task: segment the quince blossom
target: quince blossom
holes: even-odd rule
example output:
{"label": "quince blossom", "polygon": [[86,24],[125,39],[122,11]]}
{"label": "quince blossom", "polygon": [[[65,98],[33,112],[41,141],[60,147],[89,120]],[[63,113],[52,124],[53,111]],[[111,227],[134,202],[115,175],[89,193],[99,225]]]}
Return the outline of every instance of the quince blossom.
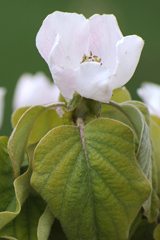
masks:
{"label": "quince blossom", "polygon": [[160,85],[152,83],[144,83],[137,91],[138,94],[147,106],[149,110],[149,112],[153,115],[160,117]]}
{"label": "quince blossom", "polygon": [[4,108],[4,98],[6,93],[6,89],[2,87],[0,87],[0,128],[1,128],[3,120]]}
{"label": "quince blossom", "polygon": [[59,90],[56,86],[55,84],[50,83],[49,79],[42,73],[37,73],[34,75],[27,73],[23,75],[22,75],[18,81],[15,91],[14,95],[13,104],[13,109],[15,110],[20,107],[35,105],[42,105],[57,102],[58,100],[59,94]]}
{"label": "quince blossom", "polygon": [[79,93],[81,96],[103,102],[108,102],[112,95],[113,90],[121,87],[128,82],[134,73],[138,63],[144,43],[141,37],[134,35],[124,37],[120,30],[116,19],[114,15],[94,15],[87,20],[83,15],[74,13],[65,13],[57,11],[47,16],[47,17],[44,21],[37,35],[36,44],[39,51],[42,56],[48,64],[54,80],[64,97],[68,99],[72,98],[75,92]]}

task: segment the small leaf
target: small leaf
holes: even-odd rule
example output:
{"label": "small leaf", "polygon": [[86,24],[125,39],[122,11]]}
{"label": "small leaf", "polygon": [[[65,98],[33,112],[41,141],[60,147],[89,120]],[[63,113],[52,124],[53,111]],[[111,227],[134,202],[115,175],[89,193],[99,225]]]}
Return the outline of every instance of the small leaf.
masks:
{"label": "small leaf", "polygon": [[138,166],[135,157],[135,149],[133,133],[127,126],[117,121],[110,119],[99,119],[91,122],[85,126],[79,124],[79,128],[71,126],[64,126],[58,127],[50,131],[40,142],[36,148],[33,163],[33,173],[31,181],[33,186],[47,202],[54,215],[60,222],[69,240],[86,240],[91,239],[100,240],[104,239],[119,240],[123,240],[128,239],[129,230],[132,223],[145,200],[149,197],[150,191],[150,185],[146,178]]}
{"label": "small leaf", "polygon": [[20,172],[20,166],[24,159],[24,156],[26,147],[29,137],[31,131],[33,126],[34,122],[38,117],[44,110],[45,109],[41,106],[37,106],[27,110],[21,119],[16,126],[9,140],[8,146],[10,157],[12,161],[14,170],[14,174],[16,177],[19,176]]}
{"label": "small leaf", "polygon": [[57,126],[71,123],[70,119],[64,115],[65,116],[59,117],[57,112],[53,109],[48,108],[43,106],[36,106],[30,108],[22,115],[15,128],[9,140],[8,146],[10,157],[12,161],[14,170],[14,174],[16,177],[19,176],[20,172],[20,167],[22,163],[24,160],[24,156],[28,145],[32,145],[36,143],[51,129]]}
{"label": "small leaf", "polygon": [[126,87],[122,87],[122,88],[115,89],[113,92],[113,94],[111,100],[116,102],[120,103],[131,100],[131,96],[129,92]]}

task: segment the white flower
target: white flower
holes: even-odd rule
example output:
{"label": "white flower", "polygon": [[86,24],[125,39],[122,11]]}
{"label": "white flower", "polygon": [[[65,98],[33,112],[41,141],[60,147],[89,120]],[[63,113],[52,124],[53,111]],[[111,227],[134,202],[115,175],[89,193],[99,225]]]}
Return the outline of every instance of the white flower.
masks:
{"label": "white flower", "polygon": [[0,87],[0,129],[2,126],[4,111],[4,98],[6,93],[6,89],[2,87]]}
{"label": "white flower", "polygon": [[156,115],[156,116],[160,117],[160,85],[159,85],[152,83],[144,83],[137,91],[138,95],[141,97],[144,102],[148,107],[149,111],[152,115]]}
{"label": "white flower", "polygon": [[56,11],[48,16],[44,21],[37,35],[36,44],[39,51],[42,56],[48,64],[55,82],[65,98],[71,99],[75,91],[84,97],[94,99],[98,101],[105,102],[110,101],[113,89],[121,87],[128,82],[134,73],[138,63],[144,43],[141,37],[134,35],[123,37],[118,25],[116,18],[112,15],[94,15],[88,19],[87,19],[82,15],[74,13],[65,13]]}
{"label": "white flower", "polygon": [[20,107],[35,105],[41,105],[46,104],[53,103],[58,101],[59,93],[59,89],[52,83],[50,83],[49,79],[42,73],[38,73],[34,75],[27,73],[23,75],[22,75],[19,80],[16,87],[14,95],[13,104],[13,108],[14,110]]}

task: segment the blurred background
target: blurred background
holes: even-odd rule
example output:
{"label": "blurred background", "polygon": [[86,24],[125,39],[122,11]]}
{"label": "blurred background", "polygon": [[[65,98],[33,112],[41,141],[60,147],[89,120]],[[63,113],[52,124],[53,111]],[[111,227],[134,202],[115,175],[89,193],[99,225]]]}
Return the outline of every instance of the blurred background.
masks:
{"label": "blurred background", "polygon": [[138,98],[136,94],[136,89],[140,86],[141,82],[150,81],[160,83],[160,11],[160,1],[158,0],[149,1],[143,0],[91,0],[11,0],[1,0],[0,3],[0,86],[6,87],[7,91],[5,105],[5,115],[2,129],[0,130],[0,134],[9,134],[11,130],[10,117],[12,110],[12,99],[16,83],[19,77],[25,72],[34,73],[38,71],[43,71],[51,78],[47,65],[40,56],[35,46],[35,36],[44,18],[50,13],[57,10],[82,13],[87,17],[88,17],[95,13],[113,13],[117,18],[121,29],[124,35],[136,34],[141,36],[145,41],[145,47],[139,65],[133,78],[127,85],[128,88],[131,92],[133,98]]}

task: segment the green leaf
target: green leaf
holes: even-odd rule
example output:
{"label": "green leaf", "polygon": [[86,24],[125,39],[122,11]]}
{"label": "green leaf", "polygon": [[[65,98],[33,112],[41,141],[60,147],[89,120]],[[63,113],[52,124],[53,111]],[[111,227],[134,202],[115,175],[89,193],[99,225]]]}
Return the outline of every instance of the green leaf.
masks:
{"label": "green leaf", "polygon": [[38,240],[48,240],[48,236],[49,237],[53,222],[54,222],[54,217],[52,213],[51,212],[47,206],[44,212],[39,220],[37,232]]}
{"label": "green leaf", "polygon": [[[151,184],[152,184],[152,149],[150,137],[150,132],[149,127],[147,123],[149,122],[148,110],[147,110],[145,105],[139,102],[133,101],[129,101],[121,104],[111,103],[111,104],[107,106],[103,106],[102,113],[100,114],[104,117],[109,117],[121,121],[129,126],[134,132],[135,137],[137,145],[136,152],[137,160],[139,165],[145,174],[148,179],[149,179]],[[150,222],[155,221],[157,217],[159,205],[159,202],[157,197],[153,189],[150,197],[143,206],[145,210],[145,214],[148,218]]]}
{"label": "green leaf", "polygon": [[[105,105],[102,110],[101,116],[104,117],[115,119],[126,124],[131,128],[134,133],[137,144],[138,145],[136,151],[137,158],[138,162],[146,176],[150,179],[151,179],[151,171],[152,167],[151,154],[151,146],[149,128],[141,111],[129,101],[121,104],[112,104],[107,106]],[[143,104],[144,108],[146,107]]]}
{"label": "green leaf", "polygon": [[154,122],[159,126],[160,126],[160,118],[156,116],[152,115],[151,117]]}
{"label": "green leaf", "polygon": [[11,163],[9,156],[7,152],[7,139],[5,138],[0,138],[0,179],[1,177],[0,186],[0,197],[1,195],[0,202],[0,229],[1,229],[19,214],[21,210],[21,207],[24,202],[28,196],[30,190],[30,186],[29,182],[30,178],[30,170],[29,170],[15,180],[13,180],[13,175]]}
{"label": "green leaf", "polygon": [[120,103],[131,100],[131,96],[129,92],[126,87],[122,87],[122,88],[115,89],[113,92],[113,94],[111,100],[116,102]]}
{"label": "green leaf", "polygon": [[140,110],[140,111],[143,115],[147,124],[150,125],[150,115],[147,107],[144,103],[137,101],[135,101],[131,100],[133,101],[128,101],[129,104],[134,106]]}
{"label": "green leaf", "polygon": [[14,193],[13,180],[13,176],[12,165],[9,156],[7,152],[7,143],[8,139],[5,137],[0,137],[0,181],[0,211],[2,211],[6,209],[9,205],[10,203],[10,199],[12,199],[13,198],[15,194]]}
{"label": "green leaf", "polygon": [[152,160],[153,164],[152,171],[152,183],[153,187],[152,194],[152,202],[151,209],[154,215],[155,215],[155,219],[150,219],[153,220],[157,220],[158,216],[160,212],[159,210],[160,208],[160,170],[160,150],[159,146],[160,140],[160,127],[154,119],[155,118],[151,118],[150,125],[151,136],[152,144],[152,150],[153,148],[152,155]]}
{"label": "green leaf", "polygon": [[[0,237],[6,238],[9,239],[11,238],[19,240],[29,240],[27,239],[37,240],[37,228],[39,219],[44,209],[44,202],[39,198],[35,196],[30,196],[26,201],[23,206],[21,211],[17,217],[11,222],[7,225],[1,230],[0,231]],[[45,239],[46,238],[42,239],[45,240]]]}
{"label": "green leaf", "polygon": [[145,200],[149,197],[150,191],[150,184],[138,166],[135,156],[135,148],[133,132],[125,125],[117,121],[110,119],[99,119],[91,122],[84,127],[79,121],[79,127],[67,126],[58,127],[50,131],[40,142],[36,148],[33,163],[33,174],[31,180],[33,186],[47,202],[54,215],[60,222],[69,240],[89,239],[102,240],[123,240],[128,239],[129,229],[138,212]]}
{"label": "green leaf", "polygon": [[155,229],[154,232],[154,240],[159,240],[160,238],[160,224],[158,224]]}
{"label": "green leaf", "polygon": [[24,159],[24,155],[25,153],[26,147],[33,125],[35,121],[44,110],[44,107],[40,106],[36,106],[27,110],[16,126],[9,140],[8,146],[10,157],[12,161],[14,172],[15,177],[19,176],[20,172],[20,166]]}
{"label": "green leaf", "polygon": [[153,162],[154,176],[153,174],[155,185],[155,190],[156,190],[159,197],[160,197],[160,125],[158,125],[154,118],[151,118],[151,123],[150,127],[151,131],[152,144],[153,150]]}
{"label": "green leaf", "polygon": [[57,110],[61,112],[62,116],[59,116],[58,112],[56,110],[52,109],[44,108],[44,110],[40,115],[35,121],[32,128],[31,134],[30,134],[28,143],[29,145],[33,144],[38,143],[41,138],[49,131],[53,128],[54,128],[60,125],[68,125],[73,124],[71,118],[71,114],[66,112],[65,112],[61,109]]}
{"label": "green leaf", "polygon": [[56,111],[56,110],[48,108],[49,107],[40,106],[36,106],[30,108],[22,115],[15,128],[9,140],[8,146],[10,157],[11,158],[14,170],[14,174],[16,177],[19,176],[20,172],[20,167],[22,163],[24,160],[24,156],[28,145],[32,145],[36,143],[51,129],[57,126],[71,123],[71,119],[70,121],[68,114],[66,118],[65,112],[64,115],[60,117]]}
{"label": "green leaf", "polygon": [[14,112],[13,113],[11,119],[12,127],[14,128],[15,127],[22,116],[29,108],[30,107],[21,107],[23,108],[19,108]]}
{"label": "green leaf", "polygon": [[[151,149],[151,143],[150,140],[151,137],[152,139],[152,132],[153,124],[151,119],[147,108],[144,104],[144,103],[136,101],[130,101],[129,104],[130,104],[137,107],[140,110],[143,115],[145,120],[144,128],[144,134],[142,131],[141,143],[142,141],[141,148],[139,151],[141,153],[139,154],[138,159],[141,159],[142,164],[144,162],[143,158],[144,159],[148,160],[148,164],[150,161],[150,167],[149,164],[147,168],[151,170],[152,172],[153,173],[149,172],[148,176],[150,179],[152,183],[152,193],[150,198],[146,203],[144,206],[145,210],[145,214],[148,218],[149,222],[153,222],[157,221],[158,215],[159,215],[160,201],[157,194],[156,190],[157,186],[156,180],[155,178],[157,177],[155,173],[157,172],[157,167],[155,163],[154,156],[154,145],[152,140],[152,145],[153,149]],[[149,128],[151,125],[151,133],[150,135]],[[148,150],[150,149],[150,152],[146,151]],[[149,159],[152,160],[152,165],[151,162]],[[148,140],[147,142],[146,144],[146,140]],[[145,134],[146,131],[147,134]]]}

